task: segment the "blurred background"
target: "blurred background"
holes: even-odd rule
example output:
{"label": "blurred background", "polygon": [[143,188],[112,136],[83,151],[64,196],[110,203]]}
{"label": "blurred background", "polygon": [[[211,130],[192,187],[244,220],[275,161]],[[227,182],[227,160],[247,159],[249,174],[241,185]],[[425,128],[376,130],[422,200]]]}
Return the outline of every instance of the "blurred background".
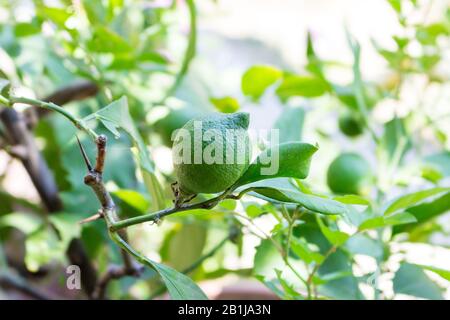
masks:
{"label": "blurred background", "polygon": [[[0,68],[14,84],[14,93],[42,98],[74,83],[94,82],[96,95],[70,102],[66,107],[80,116],[87,116],[122,95],[129,97],[130,113],[152,156],[169,205],[171,200],[168,182],[173,182],[169,134],[185,120],[175,119],[188,111],[184,119],[209,111],[223,111],[225,107],[251,113],[250,129],[270,130],[289,108],[301,108],[301,141],[320,145],[306,182],[315,192],[327,195],[334,194],[327,184],[327,169],[336,156],[344,152],[359,153],[377,174],[377,182],[365,196],[376,198],[376,187],[384,192],[386,203],[403,194],[437,186],[449,187],[450,91],[448,77],[450,73],[449,0],[399,1],[369,0],[196,0],[196,51],[177,88],[171,86],[186,58],[192,32],[192,17],[185,1],[8,1],[0,0]],[[211,214],[177,215],[158,226],[147,224],[130,227],[130,242],[149,257],[182,270],[218,244],[227,234],[230,210],[242,215],[235,217],[246,231],[239,244],[228,242],[190,275],[211,298],[276,298],[276,294],[251,274],[255,269],[255,256],[262,237],[273,234],[279,222],[273,214],[264,215],[266,201],[249,196],[245,201],[224,205]],[[343,115],[358,113],[339,95],[325,94],[317,96],[295,95],[280,100],[276,87],[269,87],[255,100],[243,91],[243,75],[254,65],[269,66],[290,74],[303,74],[312,60],[308,53],[308,35],[314,46],[315,55],[326,64],[326,78],[336,88],[349,88],[354,78],[354,55],[350,47],[347,32],[361,45],[360,66],[370,110],[370,125],[377,136],[384,136],[388,123],[396,119],[405,119],[406,135],[414,144],[401,158],[401,164],[389,172],[380,165],[379,149],[368,130],[355,138],[343,133],[337,120]],[[83,183],[84,168],[74,136],[75,130],[59,115],[36,116],[26,105],[15,108],[23,113],[35,131],[35,142],[53,172],[63,205],[55,211],[72,214],[69,219],[61,215],[61,228],[82,239],[97,269],[106,270],[109,262],[119,260],[117,251],[109,241],[101,221],[75,228],[73,223],[96,212],[98,204]],[[85,293],[64,289],[67,243],[30,238],[36,222],[26,214],[18,221],[3,220],[2,237],[5,255],[16,273],[53,298],[85,298]],[[413,298],[407,294],[394,294],[392,280],[400,260],[450,270],[450,206],[447,196],[437,218],[414,234],[386,239],[392,255],[385,262],[386,270],[377,283],[385,299]],[[122,216],[138,215],[153,208],[154,202],[134,164],[126,134],[111,143],[105,182],[119,204]],[[1,197],[0,202],[1,215],[44,211],[41,198],[26,168],[10,149],[0,150]],[[109,294],[111,298],[149,299],[159,285],[147,271],[140,280],[125,278],[111,284]],[[357,251],[353,256],[351,270],[358,279],[377,271],[378,259]],[[442,298],[450,298],[448,278],[426,272],[442,289]],[[358,287],[366,299],[376,298],[369,275]],[[26,298],[28,294],[18,293],[7,285],[0,289],[0,298]],[[425,159],[436,156],[431,172],[440,175],[435,180],[423,175]],[[329,290],[328,298],[353,299],[361,296]],[[440,23],[446,30],[435,34],[423,27]],[[95,150],[83,136],[89,154],[93,160]],[[119,35],[120,39],[106,32],[106,28]],[[221,105],[225,97],[233,100]],[[419,60],[420,68],[411,71]],[[404,48],[398,45],[408,38]],[[118,6],[109,13],[112,3]]]}

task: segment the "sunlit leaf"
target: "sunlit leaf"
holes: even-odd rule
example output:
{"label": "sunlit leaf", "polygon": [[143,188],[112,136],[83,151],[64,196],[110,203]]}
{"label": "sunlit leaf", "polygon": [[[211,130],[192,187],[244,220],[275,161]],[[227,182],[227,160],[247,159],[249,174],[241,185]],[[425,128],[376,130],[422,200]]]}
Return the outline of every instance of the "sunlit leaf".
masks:
{"label": "sunlit leaf", "polygon": [[413,223],[418,220],[410,213],[406,212],[402,212],[388,216],[378,216],[365,220],[359,227],[360,231],[368,229],[372,229],[389,226]]}
{"label": "sunlit leaf", "polygon": [[386,209],[384,212],[384,215],[388,215],[401,210],[406,209],[413,206],[425,201],[434,196],[445,193],[449,192],[450,188],[438,187],[430,189],[419,191],[402,196],[393,201]]}
{"label": "sunlit leaf", "polygon": [[148,200],[141,194],[139,192],[132,190],[121,189],[110,192],[112,193],[112,194],[129,205],[137,210],[142,213],[145,213],[149,208],[150,204]]}
{"label": "sunlit leaf", "polygon": [[302,97],[312,98],[321,96],[327,92],[329,88],[327,83],[322,79],[318,77],[310,76],[304,76],[290,75],[285,77],[280,85],[277,89],[276,92],[280,99],[284,101],[291,97],[299,96]]}
{"label": "sunlit leaf", "polygon": [[223,113],[232,113],[237,111],[240,107],[238,102],[235,98],[231,97],[225,97],[221,98],[210,98],[211,103],[215,106],[217,110]]}
{"label": "sunlit leaf", "polygon": [[334,246],[338,247],[342,245],[348,240],[350,236],[347,234],[343,232],[337,230],[333,230],[324,224],[320,217],[317,216],[317,221],[320,228],[320,229],[329,242],[333,244]]}
{"label": "sunlit leaf", "polygon": [[242,78],[242,82],[241,84],[244,95],[250,96],[252,99],[257,100],[262,96],[266,89],[282,77],[282,73],[280,70],[270,66],[254,66],[245,72]]}
{"label": "sunlit leaf", "polygon": [[38,229],[43,224],[43,220],[39,217],[33,214],[20,212],[15,212],[4,216],[0,217],[0,227],[12,227],[18,229],[26,235],[30,234]]}

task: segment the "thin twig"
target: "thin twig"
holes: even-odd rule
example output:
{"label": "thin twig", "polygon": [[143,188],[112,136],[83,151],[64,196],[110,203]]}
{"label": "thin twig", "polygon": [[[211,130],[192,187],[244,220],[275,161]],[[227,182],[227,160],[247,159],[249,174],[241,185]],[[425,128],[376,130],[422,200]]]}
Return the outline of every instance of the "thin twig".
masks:
{"label": "thin twig", "polygon": [[[328,257],[337,250],[337,246],[335,245],[334,245],[325,253],[324,258],[322,261],[322,263],[316,263],[313,269],[309,275],[307,279],[307,286],[310,287],[314,278],[314,276],[317,272],[318,270],[323,264]],[[310,299],[312,298],[309,291],[308,295],[308,299]]]}
{"label": "thin twig", "polygon": [[162,218],[175,213],[197,209],[211,209],[213,208],[224,199],[239,199],[246,193],[254,190],[254,188],[250,188],[242,190],[238,195],[231,194],[234,188],[235,187],[231,187],[223,192],[223,193],[211,199],[196,203],[190,204],[183,204],[148,214],[135,217],[118,221],[114,223],[110,226],[110,231],[114,232],[115,231],[134,225],[139,224],[146,222],[159,222]]}

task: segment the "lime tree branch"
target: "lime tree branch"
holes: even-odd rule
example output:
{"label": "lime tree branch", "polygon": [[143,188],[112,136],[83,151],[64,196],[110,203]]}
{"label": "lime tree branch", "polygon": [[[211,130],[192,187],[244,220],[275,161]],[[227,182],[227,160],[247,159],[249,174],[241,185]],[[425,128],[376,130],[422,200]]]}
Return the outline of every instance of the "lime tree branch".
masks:
{"label": "lime tree branch", "polygon": [[46,102],[36,99],[24,97],[17,97],[13,96],[9,97],[9,99],[5,97],[0,95],[0,101],[6,105],[12,105],[16,103],[22,103],[54,111],[59,113],[65,117],[75,125],[79,129],[86,132],[94,141],[98,136],[94,131],[86,125],[82,119],[78,119],[72,114],[68,111],[60,106],[55,104],[51,102]]}
{"label": "lime tree branch", "polygon": [[248,188],[243,190],[236,195],[230,193],[235,189],[231,187],[216,197],[201,202],[190,204],[183,204],[169,208],[164,209],[156,212],[127,219],[126,219],[112,223],[110,227],[110,231],[116,231],[130,226],[147,222],[156,222],[160,221],[163,217],[180,212],[192,210],[197,209],[211,209],[218,205],[222,200],[227,199],[232,199],[236,200],[240,199],[243,195],[249,192],[254,190],[254,188]]}
{"label": "lime tree branch", "polygon": [[[78,141],[88,172],[84,178],[84,183],[90,187],[94,192],[101,205],[101,209],[99,213],[99,217],[104,217],[109,227],[111,222],[117,220],[116,207],[114,202],[110,194],[106,189],[102,177],[106,155],[106,148],[107,138],[103,135],[98,135],[95,140],[97,147],[97,156],[95,166],[92,166],[79,140]],[[99,281],[93,296],[97,299],[104,299],[107,287],[111,280],[121,278],[125,276],[132,276],[136,277],[140,276],[142,268],[136,267],[131,259],[129,250],[121,248],[123,262],[123,266],[118,267],[116,266],[110,267],[104,276]],[[121,231],[120,235],[122,239],[126,239],[127,235],[125,231]],[[110,233],[112,239],[115,241],[117,235]]]}

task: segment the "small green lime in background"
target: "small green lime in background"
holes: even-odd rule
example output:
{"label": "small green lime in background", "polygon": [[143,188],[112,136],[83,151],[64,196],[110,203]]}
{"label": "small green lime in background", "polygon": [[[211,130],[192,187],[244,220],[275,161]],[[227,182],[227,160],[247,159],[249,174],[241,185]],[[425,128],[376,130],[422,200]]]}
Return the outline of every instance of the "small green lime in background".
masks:
{"label": "small green lime in background", "polygon": [[[175,137],[173,148],[174,171],[177,178],[177,184],[174,191],[177,199],[186,199],[198,193],[217,193],[225,190],[234,184],[241,176],[249,166],[251,147],[249,136],[247,131],[249,123],[249,113],[238,112],[240,113],[226,114],[215,113],[193,119],[185,124]],[[191,160],[189,164],[184,160],[186,156],[183,146],[188,132],[191,146],[186,158]],[[210,151],[212,145],[217,140],[221,140],[223,148],[219,149],[215,148],[214,152]],[[205,159],[204,154],[214,155],[214,159],[222,159],[222,161],[213,161]],[[207,141],[207,132],[213,133],[215,137]],[[195,163],[195,159],[199,157],[198,151],[201,151],[201,163]],[[196,144],[201,146],[201,150],[195,149]],[[227,161],[227,156],[229,160],[231,154],[233,161]],[[201,123],[201,129],[197,126]]]}
{"label": "small green lime in background", "polygon": [[363,127],[362,120],[358,119],[359,118],[349,113],[346,113],[339,116],[338,125],[342,133],[349,137],[354,137],[358,136],[363,133]]}
{"label": "small green lime in background", "polygon": [[355,153],[343,153],[333,160],[328,169],[327,176],[327,182],[329,187],[334,193],[341,194],[367,194],[368,189],[372,176],[370,165],[363,157]]}

